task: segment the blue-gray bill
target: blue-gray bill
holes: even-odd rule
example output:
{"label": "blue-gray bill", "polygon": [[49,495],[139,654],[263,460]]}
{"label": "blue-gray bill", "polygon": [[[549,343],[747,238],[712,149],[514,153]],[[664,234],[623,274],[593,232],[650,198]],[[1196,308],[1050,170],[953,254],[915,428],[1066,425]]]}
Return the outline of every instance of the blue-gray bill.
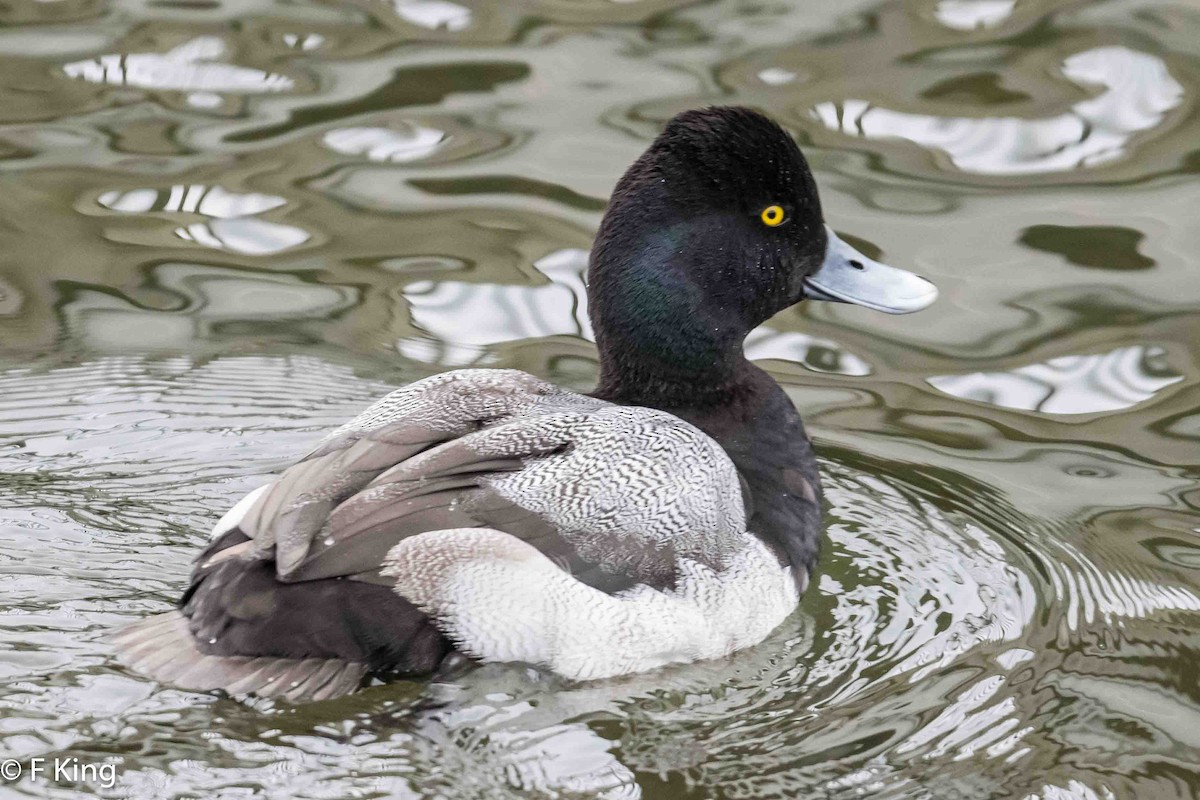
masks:
{"label": "blue-gray bill", "polygon": [[828,243],[825,258],[820,268],[805,280],[805,295],[807,299],[851,303],[892,314],[906,314],[921,310],[932,304],[938,296],[938,290],[931,282],[910,272],[883,264],[867,257],[842,240],[827,225]]}

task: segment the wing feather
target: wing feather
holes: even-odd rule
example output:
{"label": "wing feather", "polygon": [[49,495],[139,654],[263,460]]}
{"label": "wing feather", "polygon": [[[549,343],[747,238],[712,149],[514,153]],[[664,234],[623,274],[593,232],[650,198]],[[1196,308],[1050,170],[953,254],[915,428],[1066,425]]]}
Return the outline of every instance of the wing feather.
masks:
{"label": "wing feather", "polygon": [[716,445],[678,418],[645,409],[620,407],[562,391],[521,373],[472,370],[438,376],[391,394],[334,434],[265,490],[237,526],[240,533],[253,539],[256,556],[274,561],[278,579],[288,583],[334,577],[377,581],[384,554],[406,537],[437,530],[487,527],[502,530],[532,545],[579,578],[611,592],[639,584],[661,587],[673,585],[679,555],[717,566],[722,558],[722,534],[740,533],[744,519],[737,474]]}

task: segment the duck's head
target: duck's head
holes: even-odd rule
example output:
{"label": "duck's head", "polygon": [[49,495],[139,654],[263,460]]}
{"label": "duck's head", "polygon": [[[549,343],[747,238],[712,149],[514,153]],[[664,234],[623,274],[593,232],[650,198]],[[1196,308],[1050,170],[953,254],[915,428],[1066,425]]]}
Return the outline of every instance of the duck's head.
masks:
{"label": "duck's head", "polygon": [[744,336],[775,313],[806,299],[855,303],[889,313],[908,313],[930,306],[938,292],[927,280],[868,258],[840,239],[824,222],[815,180],[796,143],[779,125],[753,110],[737,107],[712,107],[678,114],[618,182],[599,231],[589,267],[590,309],[601,354],[602,386],[633,381],[720,381],[741,363]]}

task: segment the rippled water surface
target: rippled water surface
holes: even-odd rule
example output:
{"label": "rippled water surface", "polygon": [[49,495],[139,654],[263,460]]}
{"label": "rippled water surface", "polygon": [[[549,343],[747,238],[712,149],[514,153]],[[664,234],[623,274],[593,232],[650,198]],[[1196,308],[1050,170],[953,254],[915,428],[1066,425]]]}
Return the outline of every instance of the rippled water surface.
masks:
{"label": "rippled water surface", "polygon": [[[1194,1],[919,0],[829,3],[564,0],[0,0],[0,757],[60,756],[118,765],[116,786],[26,780],[0,785],[0,797],[189,797],[1028,798],[1063,800],[1190,798],[1200,793],[1200,324],[1200,8]],[[449,683],[379,686],[347,699],[298,707],[163,689],[114,666],[104,631],[170,605],[207,530],[226,507],[371,398],[415,378],[460,365],[514,366],[583,389],[597,370],[582,288],[586,253],[613,182],[671,113],[710,101],[748,103],[769,111],[798,135],[816,171],[829,221],[869,253],[930,276],[943,291],[939,304],[917,316],[894,318],[840,305],[791,309],[752,335],[747,349],[786,385],[814,432],[827,482],[829,540],[819,576],[797,612],[766,643],[728,659],[597,684],[571,685],[515,667],[486,667]]]}

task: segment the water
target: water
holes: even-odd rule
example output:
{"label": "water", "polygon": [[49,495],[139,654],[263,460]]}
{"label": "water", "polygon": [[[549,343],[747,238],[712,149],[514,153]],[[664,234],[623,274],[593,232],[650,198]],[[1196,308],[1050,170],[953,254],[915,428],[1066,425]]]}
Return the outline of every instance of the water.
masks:
{"label": "water", "polygon": [[[21,781],[0,785],[0,797],[893,798],[1190,798],[1200,793],[1200,572],[1198,331],[1200,10],[1194,3],[976,0],[817,3],[534,0],[501,5],[465,0],[177,2],[13,0],[0,7],[0,756],[115,763],[117,784]],[[943,296],[932,310],[902,319],[830,304],[787,311],[752,336],[748,349],[786,385],[814,432],[827,482],[829,541],[820,574],[798,612],[766,642],[731,659],[577,686],[510,666],[487,667],[446,685],[392,684],[334,702],[299,707],[161,689],[114,666],[104,631],[167,606],[179,593],[204,532],[227,506],[376,395],[418,377],[462,365],[516,366],[584,390],[596,376],[580,273],[610,186],[672,112],[706,102],[742,102],[766,109],[798,134],[819,178],[828,220],[868,253],[932,277]]]}

